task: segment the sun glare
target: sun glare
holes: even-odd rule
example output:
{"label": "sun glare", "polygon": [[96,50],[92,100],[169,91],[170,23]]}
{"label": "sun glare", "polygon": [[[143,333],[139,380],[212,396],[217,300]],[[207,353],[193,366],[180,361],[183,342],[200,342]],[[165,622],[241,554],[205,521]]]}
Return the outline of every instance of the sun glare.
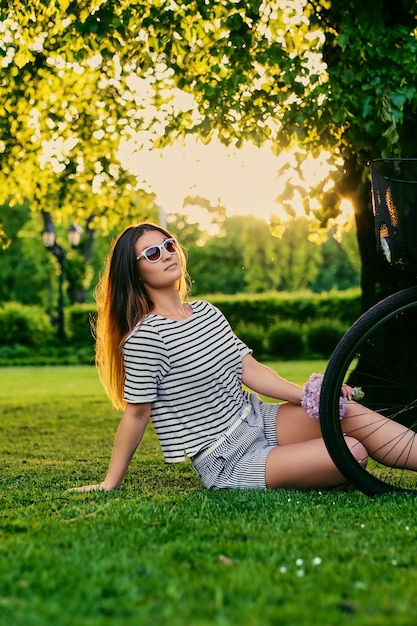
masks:
{"label": "sun glare", "polygon": [[[238,149],[228,148],[216,141],[206,146],[194,138],[189,138],[185,144],[178,144],[159,150],[138,149],[133,142],[125,143],[120,153],[121,162],[137,176],[140,183],[147,191],[155,193],[158,203],[165,214],[177,213],[188,214],[191,210],[194,220],[198,219],[195,206],[184,206],[184,199],[188,196],[199,196],[205,198],[213,205],[219,204],[225,207],[228,215],[253,215],[268,220],[272,214],[285,218],[287,215],[282,207],[276,202],[276,198],[282,191],[286,180],[291,173],[281,176],[277,175],[283,164],[290,161],[292,157],[284,155],[275,156],[268,146],[259,148],[249,143]],[[299,183],[308,186],[329,176],[328,153],[324,153],[317,159],[307,158],[302,170],[303,180]],[[304,213],[301,201],[294,203],[294,211],[297,216]],[[333,183],[329,177],[329,186]]]}

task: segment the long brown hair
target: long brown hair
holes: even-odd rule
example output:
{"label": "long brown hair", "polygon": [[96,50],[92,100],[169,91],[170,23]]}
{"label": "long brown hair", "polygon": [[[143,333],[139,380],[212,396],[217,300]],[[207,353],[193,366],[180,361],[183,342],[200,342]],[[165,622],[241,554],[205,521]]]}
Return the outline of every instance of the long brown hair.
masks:
{"label": "long brown hair", "polygon": [[[116,239],[106,260],[104,271],[95,290],[95,296],[97,304],[97,318],[95,326],[96,346],[96,365],[100,379],[113,405],[118,409],[123,410],[125,406],[123,399],[125,372],[122,351],[125,340],[135,327],[154,306],[140,279],[134,247],[138,238],[148,231],[157,230],[167,238],[174,236],[161,226],[145,222],[126,228]],[[189,284],[184,251],[178,245],[178,253],[183,276],[177,281],[177,289],[182,299],[187,298]]]}

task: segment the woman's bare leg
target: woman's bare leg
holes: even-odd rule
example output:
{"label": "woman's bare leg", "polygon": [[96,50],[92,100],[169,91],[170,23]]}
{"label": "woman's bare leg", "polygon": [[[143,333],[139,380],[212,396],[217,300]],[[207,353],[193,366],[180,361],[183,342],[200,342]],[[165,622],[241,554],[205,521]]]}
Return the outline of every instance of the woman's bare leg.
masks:
{"label": "woman's bare leg", "polygon": [[[266,466],[266,486],[272,488],[324,488],[341,486],[347,482],[333,463],[322,438],[319,420],[313,419],[300,406],[283,403],[280,407],[277,417],[277,440],[279,445],[268,456]],[[346,416],[340,422],[345,435],[346,442],[357,461],[366,467],[369,456],[388,466],[417,470],[417,433],[393,421],[386,418],[355,402],[348,402],[346,409]]]}
{"label": "woman's bare leg", "polygon": [[[338,487],[347,484],[346,480],[334,464],[322,439],[319,421],[311,418],[301,407],[289,404],[282,404],[277,415],[277,440],[279,445],[269,453],[266,464],[266,484],[268,488],[291,488],[298,489]],[[346,436],[346,440],[358,462],[367,465],[367,452],[365,447],[353,437]]]}
{"label": "woman's bare leg", "polygon": [[341,427],[345,433],[361,442],[367,450],[370,457],[390,467],[405,468],[417,471],[417,434],[409,429],[394,421],[386,418],[355,402],[348,402],[346,409],[346,416],[341,421]]}

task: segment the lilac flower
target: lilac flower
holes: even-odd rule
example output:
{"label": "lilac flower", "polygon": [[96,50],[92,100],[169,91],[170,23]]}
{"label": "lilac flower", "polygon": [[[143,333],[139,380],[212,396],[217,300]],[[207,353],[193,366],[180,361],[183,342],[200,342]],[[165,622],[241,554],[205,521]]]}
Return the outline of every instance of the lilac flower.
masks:
{"label": "lilac flower", "polygon": [[[321,387],[323,379],[323,374],[313,373],[308,381],[304,384],[301,405],[308,413],[311,417],[316,419],[319,418],[319,406]],[[341,396],[339,402],[339,414],[340,418],[345,416],[347,399]],[[353,388],[353,392],[352,399],[356,400],[360,400],[364,394],[360,388]]]}

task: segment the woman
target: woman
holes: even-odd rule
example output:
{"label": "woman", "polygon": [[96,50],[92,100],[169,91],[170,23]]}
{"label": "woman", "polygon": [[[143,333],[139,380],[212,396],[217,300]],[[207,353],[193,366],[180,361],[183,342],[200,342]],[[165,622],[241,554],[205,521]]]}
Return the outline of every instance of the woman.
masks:
{"label": "woman", "polygon": [[[108,258],[106,268],[96,292],[98,311],[96,334],[96,362],[101,381],[115,407],[124,410],[115,440],[107,475],[101,483],[74,488],[79,491],[112,490],[120,485],[126,473],[132,457],[144,434],[148,421],[152,419],[166,462],[181,462],[188,456],[205,486],[211,488],[337,488],[346,482],[330,458],[320,432],[320,424],[301,407],[303,388],[284,379],[254,359],[249,348],[238,339],[219,310],[205,301],[186,301],[188,278],[183,250],[170,233],[158,225],[143,223],[126,229],[117,239]],[[388,449],[387,438],[372,426],[382,418],[353,401],[351,387],[343,385],[341,395],[346,404],[342,423],[348,445],[359,463],[366,465],[369,455],[393,465],[417,468],[417,449],[412,432],[406,459]],[[391,438],[406,431],[403,427],[390,422]],[[256,394],[260,394],[283,401],[279,403],[263,403]],[[241,388],[243,384],[256,393],[248,393]]]}

